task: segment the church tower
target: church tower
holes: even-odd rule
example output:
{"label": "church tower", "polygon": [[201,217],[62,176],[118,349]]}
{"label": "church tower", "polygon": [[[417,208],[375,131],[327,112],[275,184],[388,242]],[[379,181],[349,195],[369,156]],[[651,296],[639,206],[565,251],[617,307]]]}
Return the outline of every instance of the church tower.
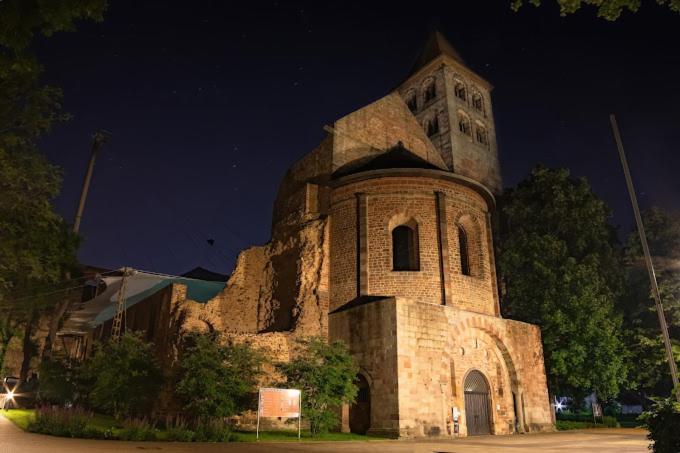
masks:
{"label": "church tower", "polygon": [[440,32],[434,32],[429,38],[406,79],[399,87],[398,91],[439,152],[449,170],[482,183],[496,195],[502,190],[495,129],[490,94],[493,87],[484,79],[467,67],[461,56]]}

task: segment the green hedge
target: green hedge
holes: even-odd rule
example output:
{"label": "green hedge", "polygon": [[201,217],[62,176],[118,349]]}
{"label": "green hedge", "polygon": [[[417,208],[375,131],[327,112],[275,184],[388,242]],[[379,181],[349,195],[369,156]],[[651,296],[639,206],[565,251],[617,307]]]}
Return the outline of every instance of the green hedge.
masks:
{"label": "green hedge", "polygon": [[[593,420],[592,414],[583,413],[579,414],[569,414],[559,413],[556,417],[558,422],[574,422],[594,425],[584,427],[604,427],[613,428],[620,427],[616,417],[610,416],[604,416],[601,421],[599,417],[595,423]],[[570,429],[581,429],[579,428],[567,428]]]}
{"label": "green hedge", "polygon": [[671,398],[657,401],[653,407],[648,411],[644,413],[642,417],[649,431],[648,438],[654,442],[649,447],[656,453],[676,453],[680,452],[680,404]]}

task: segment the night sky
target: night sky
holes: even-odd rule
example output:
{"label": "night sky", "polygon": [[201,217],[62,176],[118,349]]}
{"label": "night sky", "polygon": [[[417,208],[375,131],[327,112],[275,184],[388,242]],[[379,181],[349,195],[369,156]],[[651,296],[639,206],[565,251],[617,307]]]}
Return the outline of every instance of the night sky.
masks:
{"label": "night sky", "polygon": [[92,132],[102,127],[113,134],[98,159],[81,229],[84,241],[78,256],[83,263],[113,268],[125,265],[164,273],[180,273],[199,266],[230,274],[239,250],[269,240],[272,204],[284,171],[324,138],[323,126],[387,94],[407,74],[430,30],[438,26],[471,67],[495,86],[492,96],[505,187],[515,185],[536,163],[569,167],[574,175],[588,177],[596,193],[610,205],[622,237],[632,226],[632,214],[607,114],[616,112],[642,204],[680,210],[680,16],[648,0],[637,14],[626,13],[615,24],[596,18],[592,8],[562,19],[552,0],[540,8],[526,7],[516,14],[509,9],[509,0],[426,2],[371,4],[291,2],[157,1],[112,0],[102,24],[82,23],[76,33],[61,33],[35,46],[46,69],[46,80],[64,88],[64,108],[74,116],[70,122],[56,127],[42,145],[51,161],[63,168],[64,185],[56,204],[58,211],[71,223],[88,159]]}

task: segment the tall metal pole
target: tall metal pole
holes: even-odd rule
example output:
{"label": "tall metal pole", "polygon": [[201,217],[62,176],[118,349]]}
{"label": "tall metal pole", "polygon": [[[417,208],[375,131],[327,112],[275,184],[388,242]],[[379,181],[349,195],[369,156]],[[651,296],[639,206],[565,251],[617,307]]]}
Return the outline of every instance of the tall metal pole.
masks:
{"label": "tall metal pole", "polygon": [[91,147],[91,154],[86,174],[83,183],[80,199],[73,223],[73,232],[77,234],[79,230],[84,208],[88,193],[97,153],[103,144],[107,141],[110,134],[104,130],[99,130],[93,135],[93,139]]}
{"label": "tall metal pole", "polygon": [[654,268],[641,216],[635,191],[629,169],[616,119],[614,114],[610,114],[610,119],[614,136],[623,168],[628,190],[633,208],[636,222],[642,246],[656,308],[665,346],[673,384],[677,391],[675,396],[680,403],[680,392],[677,366],[674,358],[668,330]]}

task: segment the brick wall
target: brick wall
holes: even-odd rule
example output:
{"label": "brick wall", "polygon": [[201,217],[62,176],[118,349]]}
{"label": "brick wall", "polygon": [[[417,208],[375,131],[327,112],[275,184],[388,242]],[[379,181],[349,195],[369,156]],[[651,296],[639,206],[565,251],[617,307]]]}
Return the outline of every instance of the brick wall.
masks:
{"label": "brick wall", "polygon": [[[449,278],[451,287],[446,290],[454,307],[489,314],[497,314],[497,300],[495,276],[493,269],[490,225],[487,220],[488,208],[485,199],[473,190],[456,183],[421,176],[405,177],[386,177],[382,176],[336,187],[331,194],[331,235],[330,258],[332,271],[330,275],[331,309],[339,307],[357,296],[357,242],[356,193],[364,194],[366,198],[366,229],[367,295],[408,297],[423,302],[442,305],[442,264],[438,233],[437,193],[441,193],[445,216],[442,225],[445,230],[441,247],[447,251],[443,271]],[[392,244],[391,229],[412,219],[417,223],[420,263],[420,271],[392,271]],[[458,236],[458,224],[467,230],[471,276],[462,274]]]}

